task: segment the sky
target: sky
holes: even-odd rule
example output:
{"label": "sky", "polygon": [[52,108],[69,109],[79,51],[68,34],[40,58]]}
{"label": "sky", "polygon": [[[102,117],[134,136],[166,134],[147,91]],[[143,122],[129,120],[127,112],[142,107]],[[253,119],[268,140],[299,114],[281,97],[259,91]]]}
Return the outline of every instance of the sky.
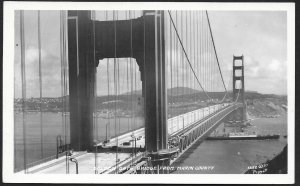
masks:
{"label": "sky", "polygon": [[[210,11],[208,12],[219,61],[226,85],[230,82],[232,66],[233,55],[244,55],[245,75],[245,86],[246,90],[255,91],[262,93],[283,94],[287,94],[287,16],[286,12],[274,11]],[[42,88],[44,97],[57,97],[61,96],[61,72],[60,49],[60,34],[59,11],[41,11],[41,30]],[[37,11],[25,11],[25,43],[26,85],[26,91],[27,97],[39,97],[39,79],[37,33]],[[141,90],[140,73],[134,59],[118,59],[119,69],[125,69],[120,74],[120,93],[128,92],[132,89]],[[109,60],[109,68],[107,68],[107,59],[100,61],[97,71],[97,95],[107,94],[107,76],[102,74],[109,74],[110,84],[110,93],[114,93],[113,60]],[[15,68],[15,97],[21,97],[21,81],[20,58],[20,39],[19,14],[16,10],[15,15]],[[133,70],[132,76],[136,86],[131,86],[130,75],[126,76],[131,63]],[[199,57],[200,61],[206,55],[213,55],[208,52],[200,52]],[[104,19],[104,14],[99,13],[95,15],[97,19]],[[125,16],[124,12],[119,15],[120,19]],[[220,76],[215,74],[216,77],[220,83]],[[199,74],[200,80],[202,72],[200,68]],[[167,48],[167,56],[171,50]],[[140,16],[136,12],[133,16]],[[170,84],[170,77],[167,82]],[[183,79],[180,85],[184,84]],[[169,67],[167,73],[170,73]]]}

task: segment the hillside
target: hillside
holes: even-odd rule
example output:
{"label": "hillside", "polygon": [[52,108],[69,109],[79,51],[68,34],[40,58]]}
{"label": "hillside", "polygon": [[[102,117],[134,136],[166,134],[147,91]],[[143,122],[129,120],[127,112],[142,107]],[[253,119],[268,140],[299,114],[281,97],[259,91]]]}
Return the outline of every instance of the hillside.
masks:
{"label": "hillside", "polygon": [[247,111],[249,115],[249,116],[256,117],[277,117],[287,112],[286,108],[287,104],[286,96],[267,95],[270,96],[268,97],[265,95],[263,95],[259,97],[255,96],[255,98],[249,98],[249,96],[246,100],[247,106]]}

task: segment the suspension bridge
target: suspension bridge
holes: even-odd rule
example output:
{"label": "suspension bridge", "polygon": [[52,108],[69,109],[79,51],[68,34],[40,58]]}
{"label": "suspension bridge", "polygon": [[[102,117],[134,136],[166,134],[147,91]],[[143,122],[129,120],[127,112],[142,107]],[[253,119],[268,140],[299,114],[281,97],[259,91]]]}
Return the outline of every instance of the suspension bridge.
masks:
{"label": "suspension bridge", "polygon": [[[43,72],[41,21],[41,11],[37,11],[38,68],[39,94],[40,131],[34,135],[39,136],[40,152],[41,156],[38,161],[28,160],[29,153],[30,133],[27,126],[32,122],[27,118],[28,110],[26,79],[26,33],[24,17],[25,11],[19,11],[20,56],[22,91],[22,122],[23,168],[25,173],[86,173],[92,170],[92,173],[101,174],[165,173],[169,171],[159,170],[154,168],[172,165],[191,147],[197,142],[203,140],[223,122],[229,119],[244,122],[246,118],[246,106],[244,98],[244,56],[233,56],[232,67],[232,73],[227,86],[224,80],[207,11],[173,11],[59,11],[59,26],[61,86],[61,129],[50,139],[51,143],[46,143],[45,136],[48,132],[43,119],[44,112],[42,103],[43,97]],[[101,159],[98,155],[105,152],[112,152],[115,159],[109,168],[101,171],[98,169]],[[98,121],[99,109],[108,119],[108,123],[99,128],[100,124],[104,120]],[[136,125],[138,110],[142,111],[144,124],[140,127]],[[128,130],[121,132],[120,117],[128,121]],[[53,154],[44,152],[47,149],[56,147]],[[98,136],[100,131],[106,131],[105,139]],[[99,101],[99,91],[103,99]],[[122,152],[130,155],[121,156]],[[146,167],[153,167],[150,172]],[[111,130],[115,135],[110,135]],[[15,150],[15,156],[19,151]]]}

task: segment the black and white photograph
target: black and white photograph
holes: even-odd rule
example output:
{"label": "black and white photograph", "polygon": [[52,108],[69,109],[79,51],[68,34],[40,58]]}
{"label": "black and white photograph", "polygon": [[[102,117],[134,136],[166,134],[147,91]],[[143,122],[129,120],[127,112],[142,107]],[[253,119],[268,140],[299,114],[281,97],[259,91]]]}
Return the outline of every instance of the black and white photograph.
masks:
{"label": "black and white photograph", "polygon": [[3,63],[3,182],[42,183],[294,183],[295,118],[295,8],[294,3],[210,3],[108,2],[11,2],[4,2]]}

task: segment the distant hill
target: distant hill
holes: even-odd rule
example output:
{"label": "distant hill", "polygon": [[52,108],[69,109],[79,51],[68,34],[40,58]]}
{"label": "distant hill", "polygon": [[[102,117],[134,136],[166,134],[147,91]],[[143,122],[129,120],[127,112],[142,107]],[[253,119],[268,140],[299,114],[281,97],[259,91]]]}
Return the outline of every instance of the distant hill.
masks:
{"label": "distant hill", "polygon": [[[178,96],[182,95],[191,94],[202,92],[202,91],[191,89],[193,88],[183,87],[176,87],[168,89],[168,95]],[[137,90],[132,92],[127,92],[120,95],[132,95],[130,94],[137,95],[142,95],[142,90]]]}
{"label": "distant hill", "polygon": [[170,95],[177,96],[191,94],[200,93],[203,91],[196,90],[191,88],[185,87],[176,87],[168,89],[168,95]]}

